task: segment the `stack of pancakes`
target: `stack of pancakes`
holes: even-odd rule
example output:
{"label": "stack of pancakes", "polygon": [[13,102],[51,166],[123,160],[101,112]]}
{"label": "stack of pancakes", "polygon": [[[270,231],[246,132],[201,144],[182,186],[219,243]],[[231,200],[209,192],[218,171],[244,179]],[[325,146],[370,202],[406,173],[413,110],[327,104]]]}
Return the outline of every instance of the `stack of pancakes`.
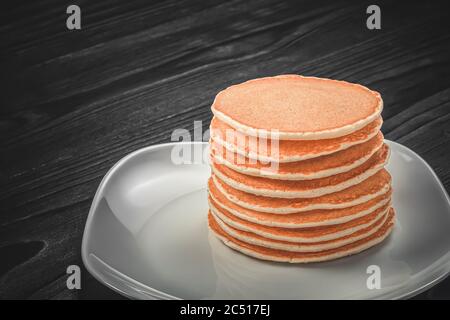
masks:
{"label": "stack of pancakes", "polygon": [[362,86],[340,81],[290,75],[251,80],[228,88],[217,95],[212,107],[214,115],[211,124],[210,155],[212,175],[208,182],[210,210],[208,216],[210,230],[229,247],[251,256],[267,260],[303,263],[329,260],[357,253],[379,243],[388,236],[394,225],[394,211],[391,207],[391,177],[384,168],[389,158],[389,148],[384,142],[380,128],[382,124],[381,114],[383,103],[379,94]]}

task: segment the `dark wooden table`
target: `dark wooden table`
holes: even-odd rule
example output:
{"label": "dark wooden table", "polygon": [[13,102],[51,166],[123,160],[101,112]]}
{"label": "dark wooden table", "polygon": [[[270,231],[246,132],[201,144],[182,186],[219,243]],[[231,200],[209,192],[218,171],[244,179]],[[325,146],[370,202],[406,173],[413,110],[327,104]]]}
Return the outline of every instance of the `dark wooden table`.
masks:
{"label": "dark wooden table", "polygon": [[[230,84],[261,76],[290,73],[328,77],[361,83],[381,92],[385,102],[383,131],[388,139],[397,141],[416,151],[432,166],[449,192],[450,185],[450,16],[442,1],[423,1],[419,4],[403,1],[376,1],[382,12],[382,30],[366,29],[366,9],[370,2],[304,1],[283,2],[275,0],[225,1],[205,0],[137,1],[78,1],[45,0],[41,1],[11,1],[2,5],[0,16],[1,51],[0,185],[0,298],[121,298],[95,280],[82,268],[82,290],[67,290],[66,285],[66,267],[73,264],[81,266],[80,248],[85,221],[95,191],[102,177],[115,162],[132,151],[150,145],[170,141],[170,134],[176,128],[193,129],[193,120],[202,120],[204,130],[208,127],[211,116],[209,107],[216,93]],[[66,7],[73,2],[81,7],[82,29],[69,31],[66,27]],[[425,298],[450,298],[450,278],[418,297]]]}

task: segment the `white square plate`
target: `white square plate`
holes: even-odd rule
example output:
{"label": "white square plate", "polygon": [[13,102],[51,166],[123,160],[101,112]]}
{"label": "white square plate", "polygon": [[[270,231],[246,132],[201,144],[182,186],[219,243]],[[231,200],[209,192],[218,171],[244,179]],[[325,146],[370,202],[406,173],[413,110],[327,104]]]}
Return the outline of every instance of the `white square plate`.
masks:
{"label": "white square plate", "polygon": [[[397,223],[391,236],[383,243],[362,253],[333,261],[303,265],[266,262],[251,258],[234,251],[209,234],[207,226],[207,197],[206,186],[210,171],[208,164],[201,161],[191,164],[175,164],[171,159],[172,149],[182,147],[192,150],[192,155],[207,151],[207,143],[164,144],[141,149],[120,160],[105,176],[98,189],[89,213],[83,237],[82,256],[84,263],[91,274],[107,286],[128,297],[148,299],[343,299],[406,298],[419,293],[445,278],[450,270],[450,201],[440,181],[425,161],[412,151],[399,144],[387,141],[391,148],[391,156],[388,169],[393,177],[393,204],[397,213]],[[367,289],[368,269],[372,264],[380,267],[381,289]]]}

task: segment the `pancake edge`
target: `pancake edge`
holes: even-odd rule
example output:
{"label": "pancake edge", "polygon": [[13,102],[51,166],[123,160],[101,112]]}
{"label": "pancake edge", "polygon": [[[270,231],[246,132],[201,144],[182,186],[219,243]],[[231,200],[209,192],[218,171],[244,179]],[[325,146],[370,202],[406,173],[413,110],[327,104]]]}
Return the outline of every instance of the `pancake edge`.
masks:
{"label": "pancake edge", "polygon": [[258,189],[237,181],[221,173],[219,169],[218,170],[212,162],[211,164],[211,168],[214,174],[222,181],[233,188],[239,190],[256,195],[279,198],[313,198],[341,191],[355,185],[360,183],[374,175],[385,167],[389,160],[390,154],[390,150],[388,147],[388,153],[385,161],[373,167],[358,175],[335,185],[312,189],[304,191],[288,191],[268,189]]}
{"label": "pancake edge", "polygon": [[390,185],[391,181],[388,182],[377,192],[363,196],[352,201],[336,204],[318,204],[310,205],[298,208],[291,206],[282,207],[274,208],[257,206],[235,199],[231,196],[221,187],[217,181],[217,179],[213,174],[212,178],[213,182],[218,190],[231,202],[239,206],[249,209],[257,211],[278,214],[287,214],[292,213],[309,211],[319,209],[334,209],[345,208],[357,205],[368,201],[379,196],[384,194],[390,190]]}
{"label": "pancake edge", "polygon": [[[254,233],[255,234],[269,239],[282,241],[307,243],[311,243],[334,240],[349,235],[362,229],[364,229],[376,223],[380,219],[385,216],[389,213],[390,207],[388,207],[384,210],[377,214],[374,219],[369,221],[369,222],[345,229],[340,230],[334,233],[313,237],[286,236],[269,233],[264,231],[252,228],[241,224],[241,223],[233,221],[225,216],[213,206],[210,206],[210,210],[213,216],[219,219],[228,225],[234,228],[242,231]],[[337,224],[332,226],[338,226]]]}
{"label": "pancake edge", "polygon": [[[353,233],[348,235],[349,237],[345,239],[339,238],[333,239],[332,242],[325,244],[320,244],[308,243],[307,246],[300,244],[293,243],[289,244],[284,244],[271,241],[272,239],[267,238],[263,240],[256,238],[250,238],[243,235],[240,235],[223,221],[216,218],[213,214],[212,216],[222,229],[226,233],[239,240],[250,244],[277,250],[296,252],[318,252],[337,248],[360,240],[370,236],[378,231],[384,224],[387,220],[391,212],[391,208],[388,208],[386,214],[381,219],[382,222],[368,232],[357,236],[352,236]],[[380,220],[376,220],[372,225],[377,223]]]}
{"label": "pancake edge", "polygon": [[321,262],[333,260],[351,255],[357,254],[374,246],[384,241],[391,233],[395,224],[395,214],[393,219],[385,233],[379,237],[372,240],[357,247],[352,250],[340,252],[326,256],[298,259],[300,258],[274,257],[273,255],[269,255],[258,253],[242,247],[215,232],[212,228],[208,226],[209,230],[223,243],[227,246],[248,256],[262,260],[272,261],[277,262],[300,263],[304,263]]}
{"label": "pancake edge", "polygon": [[220,164],[224,165],[233,170],[243,174],[248,175],[262,177],[270,179],[287,180],[311,180],[329,177],[340,173],[344,173],[349,171],[361,165],[367,161],[377,152],[385,145],[384,138],[380,144],[366,155],[356,160],[348,165],[326,169],[309,174],[299,173],[292,174],[292,173],[281,174],[276,172],[274,172],[270,169],[260,169],[244,167],[235,164],[220,156],[216,154],[210,153],[211,157]]}
{"label": "pancake edge", "polygon": [[322,152],[300,156],[295,156],[274,158],[269,156],[261,155],[252,151],[248,152],[242,151],[242,149],[235,145],[227,142],[219,137],[211,135],[211,140],[212,140],[229,151],[251,159],[257,160],[263,162],[276,162],[285,163],[301,161],[311,159],[345,150],[351,147],[368,141],[377,135],[380,130],[382,126],[383,122],[377,126],[375,130],[364,139],[358,141],[354,143],[343,143],[340,148],[332,150],[327,150]]}
{"label": "pancake edge", "polygon": [[[353,220],[367,215],[382,207],[387,204],[391,202],[391,198],[389,197],[377,203],[373,206],[368,209],[359,212],[351,215],[344,216],[344,217],[326,220],[325,221],[304,223],[300,224],[290,223],[279,223],[259,219],[250,217],[225,205],[217,200],[211,192],[209,192],[209,196],[223,209],[228,211],[235,216],[244,220],[265,226],[271,227],[290,228],[303,228],[314,227],[329,226],[343,223],[348,222]],[[208,198],[208,204],[210,201]],[[284,216],[281,213],[280,216]],[[303,212],[299,212],[300,214]]]}

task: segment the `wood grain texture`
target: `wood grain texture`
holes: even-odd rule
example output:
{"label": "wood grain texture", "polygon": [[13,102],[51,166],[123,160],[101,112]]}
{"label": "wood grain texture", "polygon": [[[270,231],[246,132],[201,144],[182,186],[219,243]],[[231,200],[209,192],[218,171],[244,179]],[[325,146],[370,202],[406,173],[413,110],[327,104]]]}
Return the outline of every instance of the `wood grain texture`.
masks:
{"label": "wood grain texture", "polygon": [[[82,234],[89,207],[98,184],[108,169],[123,156],[144,146],[170,141],[170,135],[175,128],[193,129],[194,120],[202,120],[205,130],[212,116],[209,109],[215,94],[228,85],[261,76],[290,73],[328,77],[361,83],[381,92],[385,102],[383,131],[387,138],[408,146],[428,161],[449,191],[450,187],[450,20],[443,0],[417,4],[409,2],[377,1],[382,10],[382,30],[370,31],[365,25],[367,2],[356,1],[339,3],[326,0],[281,2],[273,0],[251,1],[76,1],[82,10],[82,31],[68,31],[65,26],[67,1],[46,0],[28,3],[17,1],[4,6],[0,14],[1,58],[0,132],[1,136],[0,185],[0,298],[51,298],[55,299],[84,298],[120,298],[83,272],[83,291],[66,290],[66,267],[71,264],[81,265],[80,250]],[[450,298],[449,279],[419,297]]]}

